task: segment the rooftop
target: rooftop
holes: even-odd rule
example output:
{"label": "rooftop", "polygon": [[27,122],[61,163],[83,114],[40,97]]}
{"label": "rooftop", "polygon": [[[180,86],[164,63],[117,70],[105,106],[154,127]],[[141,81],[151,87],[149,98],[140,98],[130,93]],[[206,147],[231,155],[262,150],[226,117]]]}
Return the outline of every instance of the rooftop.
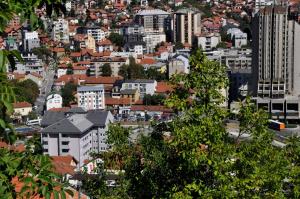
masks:
{"label": "rooftop", "polygon": [[143,15],[141,16],[152,15],[170,15],[170,13],[164,11],[159,9],[145,9],[147,10],[143,10],[137,13],[137,15]]}
{"label": "rooftop", "polygon": [[94,86],[81,86],[77,88],[77,91],[80,92],[91,91],[95,91],[104,90],[104,86],[102,85],[98,85]]}

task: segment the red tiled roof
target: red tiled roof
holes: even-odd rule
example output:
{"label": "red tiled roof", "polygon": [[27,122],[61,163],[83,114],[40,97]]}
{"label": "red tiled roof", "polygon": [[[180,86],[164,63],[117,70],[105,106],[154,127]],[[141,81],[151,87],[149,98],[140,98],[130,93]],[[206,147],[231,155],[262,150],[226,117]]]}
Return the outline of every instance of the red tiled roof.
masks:
{"label": "red tiled roof", "polygon": [[71,108],[69,107],[63,107],[61,108],[53,108],[48,110],[48,111],[57,112],[65,112],[69,110]]}
{"label": "red tiled roof", "polygon": [[35,72],[34,72],[29,73],[33,76],[37,77],[38,78],[43,78],[41,75]]}
{"label": "red tiled roof", "polygon": [[25,102],[19,102],[13,103],[13,107],[16,108],[24,108],[31,107],[33,106],[29,103],[24,101]]}
{"label": "red tiled roof", "polygon": [[114,84],[117,80],[121,80],[123,78],[119,77],[105,77],[99,76],[101,77],[87,77],[85,83],[88,84]]}
{"label": "red tiled roof", "polygon": [[172,85],[171,85],[166,82],[157,82],[156,93],[169,93],[173,91],[173,89]]}
{"label": "red tiled roof", "polygon": [[75,173],[74,169],[76,168],[74,164],[73,166],[72,163],[73,161],[76,165],[77,164],[77,160],[75,160],[73,156],[67,155],[69,156],[51,156],[53,167],[54,165],[54,171],[57,173],[62,175],[69,174],[73,175]]}
{"label": "red tiled roof", "polygon": [[127,105],[131,104],[131,102],[130,98],[105,98],[105,104],[108,105]]}
{"label": "red tiled roof", "polygon": [[104,39],[99,42],[97,42],[97,45],[100,46],[105,46],[112,45],[112,42],[108,39],[104,38],[106,39]]}
{"label": "red tiled roof", "polygon": [[65,52],[65,49],[64,48],[60,48],[56,47],[58,48],[51,48],[49,49],[53,52],[59,53],[60,52]]}
{"label": "red tiled roof", "polygon": [[140,62],[140,64],[144,65],[145,64],[155,64],[156,62],[157,61],[152,58],[143,58]]}

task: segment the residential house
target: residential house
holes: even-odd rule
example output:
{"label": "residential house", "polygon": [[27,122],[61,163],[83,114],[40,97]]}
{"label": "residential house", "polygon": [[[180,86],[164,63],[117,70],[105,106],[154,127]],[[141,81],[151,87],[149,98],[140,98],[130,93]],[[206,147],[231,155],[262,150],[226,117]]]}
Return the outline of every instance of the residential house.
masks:
{"label": "residential house", "polygon": [[41,130],[41,137],[44,153],[51,156],[66,156],[71,155],[79,162],[79,166],[83,165],[85,160],[91,159],[90,153],[94,152],[98,153],[109,149],[109,145],[106,143],[108,126],[114,120],[112,115],[109,111],[93,110],[91,111],[76,113],[70,113],[63,115],[62,119],[48,121],[47,122],[48,118],[52,118],[55,116],[48,116],[53,113],[56,115],[55,112],[51,112],[47,117],[44,117],[42,121],[43,124],[50,124]]}
{"label": "residential house", "polygon": [[49,110],[55,108],[62,108],[63,100],[61,96],[62,95],[56,94],[51,94],[47,96],[46,101],[46,110]]}
{"label": "residential house", "polygon": [[14,118],[19,119],[21,119],[28,116],[29,113],[32,112],[32,105],[30,103],[23,101],[25,102],[19,102],[13,103],[14,113]]}
{"label": "residential house", "polygon": [[189,73],[190,69],[189,60],[187,56],[178,54],[179,55],[175,55],[169,62],[169,68],[168,72],[169,77],[172,77],[172,75],[180,73]]}
{"label": "residential house", "polygon": [[136,79],[134,80],[125,80],[122,85],[121,90],[133,89],[137,89],[139,92],[142,99],[146,93],[147,94],[153,95],[155,92],[157,84],[157,82],[156,80],[140,79]]}
{"label": "residential house", "polygon": [[85,110],[100,109],[105,109],[105,103],[104,92],[105,94],[104,86],[102,85],[98,85],[96,86],[79,86],[77,89],[78,103],[78,107],[81,107],[87,109]]}

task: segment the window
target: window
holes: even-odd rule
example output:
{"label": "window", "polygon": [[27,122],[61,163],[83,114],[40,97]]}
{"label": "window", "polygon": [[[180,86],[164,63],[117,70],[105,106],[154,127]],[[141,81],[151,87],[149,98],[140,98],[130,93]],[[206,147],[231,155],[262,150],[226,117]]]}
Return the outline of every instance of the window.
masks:
{"label": "window", "polygon": [[64,153],[68,153],[69,151],[69,149],[62,149],[63,154]]}
{"label": "window", "polygon": [[48,152],[48,149],[43,149],[43,152]]}
{"label": "window", "polygon": [[62,145],[68,145],[70,143],[68,141],[64,141],[63,140]]}
{"label": "window", "polygon": [[62,134],[62,137],[68,137],[68,135],[64,134]]}
{"label": "window", "polygon": [[43,141],[42,144],[44,145],[48,145],[48,141]]}

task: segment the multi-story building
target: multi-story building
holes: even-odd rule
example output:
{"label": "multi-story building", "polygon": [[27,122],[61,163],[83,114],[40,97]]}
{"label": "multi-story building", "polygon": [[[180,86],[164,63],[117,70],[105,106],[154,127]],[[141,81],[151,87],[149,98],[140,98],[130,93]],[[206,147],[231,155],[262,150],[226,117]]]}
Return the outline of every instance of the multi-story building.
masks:
{"label": "multi-story building", "polygon": [[102,85],[98,85],[96,86],[81,86],[77,88],[78,102],[78,107],[81,107],[87,109],[85,110],[101,109],[105,109],[105,104],[104,91],[105,93],[104,86]]}
{"label": "multi-story building", "polygon": [[32,32],[24,32],[23,37],[23,51],[26,52],[32,52],[30,51],[34,48],[36,48],[40,47],[40,40],[38,34],[38,32],[34,31]]}
{"label": "multi-story building", "polygon": [[190,71],[189,58],[185,55],[181,54],[177,54],[169,60],[168,73],[169,78],[173,76],[174,74],[178,74],[183,73],[188,74]]}
{"label": "multi-story building", "polygon": [[201,32],[201,14],[199,11],[185,8],[186,9],[181,9],[175,12],[173,16],[173,20],[174,34],[173,36],[174,42],[180,42],[183,44],[187,43],[191,45],[192,45],[195,35],[199,35]]}
{"label": "multi-story building", "polygon": [[198,36],[197,35],[198,45],[202,50],[206,51],[210,51],[217,47],[217,45],[221,42],[221,38],[219,33],[211,33],[207,34],[202,34]]}
{"label": "multi-story building", "polygon": [[[253,79],[254,80],[253,87],[254,95],[258,97],[257,102],[258,106],[263,105],[272,114],[273,118],[286,119],[295,119],[296,115],[300,118],[298,105],[300,92],[300,68],[298,67],[300,64],[300,26],[298,22],[289,18],[288,6],[280,5],[272,5],[261,9],[255,16],[253,22],[253,73],[254,74]],[[290,102],[294,104],[293,106],[298,108],[298,112],[291,115],[288,112],[291,105],[287,106]],[[264,102],[268,100],[268,104]]]}
{"label": "multi-story building", "polygon": [[110,146],[106,144],[108,125],[109,123],[113,122],[113,118],[112,114],[108,111],[97,110],[87,111],[81,110],[83,111],[74,111],[78,113],[75,113],[71,111],[64,113],[50,111],[46,112],[45,116],[43,117],[42,124],[44,127],[41,133],[41,138],[43,149],[45,154],[52,156],[64,156],[71,155],[78,161],[80,166],[83,165],[85,160],[91,159],[90,154],[92,151],[97,153],[108,150]]}
{"label": "multi-story building", "polygon": [[66,20],[61,18],[56,21],[53,22],[52,37],[54,41],[57,41],[65,43],[69,43],[69,25],[68,20]]}
{"label": "multi-story building", "polygon": [[250,94],[251,83],[252,73],[252,49],[218,49],[218,50],[206,53],[207,58],[214,61],[218,62],[223,65],[227,67],[229,75],[230,82],[230,86],[229,93],[230,101],[245,97]]}
{"label": "multi-story building", "polygon": [[147,53],[151,53],[154,52],[156,45],[162,43],[162,42],[166,42],[166,34],[164,33],[147,33],[143,38],[144,43],[145,41],[146,47],[146,51]]}
{"label": "multi-story building", "polygon": [[231,28],[227,30],[227,35],[228,33],[231,37],[232,42],[233,40],[234,46],[234,47],[238,48],[242,48],[240,47],[247,45],[247,33],[242,32],[240,29],[236,28]]}
{"label": "multi-story building", "polygon": [[46,101],[46,110],[49,110],[55,108],[62,108],[63,100],[61,96],[62,95],[56,94],[51,94],[47,96]]}
{"label": "multi-story building", "polygon": [[108,36],[108,32],[101,29],[102,28],[96,27],[87,27],[85,31],[87,32],[85,33],[89,36],[91,36],[96,40],[94,41],[99,42],[104,39]]}
{"label": "multi-story building", "polygon": [[43,76],[45,71],[44,69],[42,60],[37,57],[36,55],[29,53],[27,54],[22,54],[23,62],[16,62],[16,67],[15,72],[23,74],[28,73],[38,73],[38,74]]}
{"label": "multi-story building", "polygon": [[171,28],[171,24],[170,15],[169,13],[159,9],[145,9],[147,10],[143,10],[136,14],[135,19],[135,23],[144,27],[145,34],[146,33],[162,33],[167,31]]}
{"label": "multi-story building", "polygon": [[101,58],[93,59],[91,62],[90,72],[90,76],[95,76],[97,77],[102,75],[102,66],[106,63],[110,65],[112,72],[112,76],[117,77],[119,72],[120,67],[125,64],[129,64],[129,59],[125,57],[114,57],[104,58],[105,57]]}
{"label": "multi-story building", "polygon": [[157,81],[155,80],[139,79],[135,79],[137,80],[125,80],[122,85],[121,89],[121,93],[124,90],[133,89],[137,89],[139,92],[141,97],[144,97],[144,95],[148,94],[152,95],[155,94],[156,89],[157,85]]}

